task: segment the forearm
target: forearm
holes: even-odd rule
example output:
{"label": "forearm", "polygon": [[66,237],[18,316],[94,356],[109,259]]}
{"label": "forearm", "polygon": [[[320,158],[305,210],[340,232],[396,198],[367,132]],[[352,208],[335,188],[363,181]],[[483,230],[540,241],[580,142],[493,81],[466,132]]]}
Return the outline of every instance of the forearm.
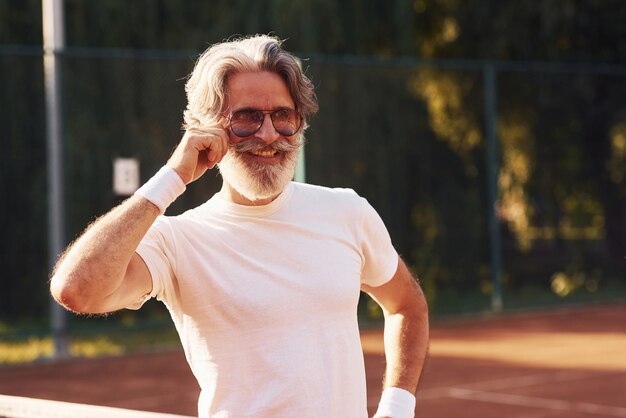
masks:
{"label": "forearm", "polygon": [[159,209],[152,203],[140,196],[133,196],[93,223],[66,251],[55,268],[51,283],[51,291],[59,302],[71,310],[82,312],[94,312],[94,303],[101,301],[118,289],[124,277],[132,256],[144,236],[159,214]]}
{"label": "forearm", "polygon": [[385,315],[384,343],[387,363],[384,382],[384,388],[396,387],[404,389],[415,394],[427,354],[429,334],[427,308],[418,310],[402,311]]}

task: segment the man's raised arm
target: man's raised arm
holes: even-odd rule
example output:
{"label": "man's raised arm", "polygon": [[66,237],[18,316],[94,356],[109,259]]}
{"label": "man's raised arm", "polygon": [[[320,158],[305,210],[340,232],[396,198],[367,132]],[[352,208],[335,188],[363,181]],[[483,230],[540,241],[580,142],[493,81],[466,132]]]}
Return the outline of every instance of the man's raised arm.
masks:
{"label": "man's raised arm", "polygon": [[205,131],[188,130],[166,165],[133,196],[94,222],[65,252],[55,267],[50,285],[52,295],[61,305],[77,313],[100,313],[111,312],[135,304],[144,296],[151,292],[152,282],[148,267],[135,251],[143,238],[160,213],[185,189],[185,185],[195,180],[220,161],[228,149],[228,133],[221,127],[213,127]]}

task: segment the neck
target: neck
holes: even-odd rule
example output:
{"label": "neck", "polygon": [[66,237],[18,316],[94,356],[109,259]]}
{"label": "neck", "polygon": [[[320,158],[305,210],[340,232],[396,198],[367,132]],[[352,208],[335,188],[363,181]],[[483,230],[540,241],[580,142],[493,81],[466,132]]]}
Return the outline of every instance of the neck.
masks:
{"label": "neck", "polygon": [[219,195],[224,199],[233,203],[241,205],[250,206],[261,206],[266,205],[270,203],[276,199],[280,194],[280,193],[277,194],[268,198],[253,200],[248,199],[236,190],[228,183],[224,181],[220,190]]}

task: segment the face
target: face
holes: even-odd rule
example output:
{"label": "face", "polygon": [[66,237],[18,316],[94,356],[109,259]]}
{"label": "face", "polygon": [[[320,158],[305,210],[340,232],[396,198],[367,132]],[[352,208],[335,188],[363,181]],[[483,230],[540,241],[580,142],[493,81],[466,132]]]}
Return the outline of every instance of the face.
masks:
{"label": "face", "polygon": [[[253,202],[273,198],[281,193],[293,177],[302,143],[300,129],[289,136],[290,131],[284,127],[289,123],[285,119],[290,111],[296,109],[287,84],[278,74],[270,72],[248,72],[233,74],[227,81],[227,114],[230,118],[229,141],[229,150],[218,166],[225,183],[247,199]],[[261,125],[257,132],[247,133],[238,123],[249,123],[248,119],[255,117]],[[241,135],[242,131],[249,136],[239,137],[234,132]],[[265,113],[250,113],[251,110],[259,110]]]}

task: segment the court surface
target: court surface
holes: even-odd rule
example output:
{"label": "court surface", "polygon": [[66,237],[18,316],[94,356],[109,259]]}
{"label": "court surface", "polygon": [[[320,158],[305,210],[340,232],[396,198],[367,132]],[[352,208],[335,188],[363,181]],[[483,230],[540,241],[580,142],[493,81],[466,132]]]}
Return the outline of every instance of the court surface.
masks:
{"label": "court surface", "polygon": [[[471,317],[434,322],[431,326],[430,354],[419,390],[416,417],[440,418],[447,417],[481,418],[612,417],[626,417],[626,302],[502,315],[493,317]],[[0,394],[67,401],[193,416],[196,412],[197,385],[187,366],[182,352],[175,351],[89,360],[75,360],[33,365],[0,367]],[[384,363],[381,330],[364,330],[362,336],[368,379],[368,399],[370,414],[374,412],[379,396]]]}

